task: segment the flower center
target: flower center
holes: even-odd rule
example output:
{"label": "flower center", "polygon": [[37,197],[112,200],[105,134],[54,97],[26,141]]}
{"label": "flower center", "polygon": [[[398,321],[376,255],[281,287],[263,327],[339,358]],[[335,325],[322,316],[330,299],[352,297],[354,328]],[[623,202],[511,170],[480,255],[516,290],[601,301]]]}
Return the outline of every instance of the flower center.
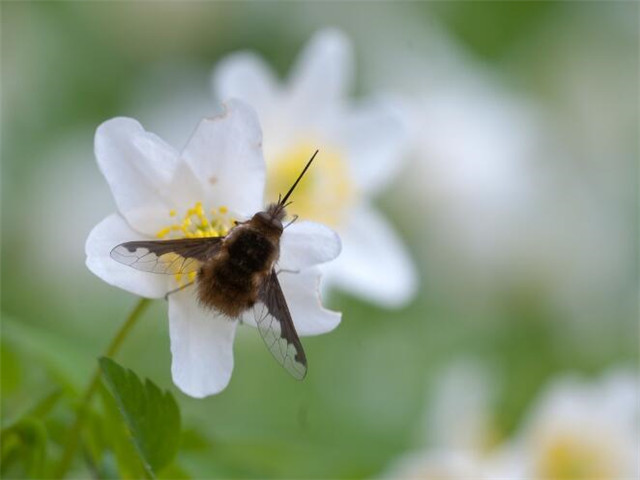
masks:
{"label": "flower center", "polygon": [[[156,234],[156,238],[163,239],[202,238],[209,237],[226,236],[234,224],[235,219],[229,215],[228,208],[224,206],[210,210],[207,214],[201,202],[196,202],[194,207],[187,209],[180,220],[177,211],[173,210],[169,211],[169,216],[175,218],[177,222],[162,228]],[[190,272],[186,274],[179,273],[174,275],[176,283],[180,287],[193,282],[197,276],[197,272]],[[176,254],[165,254],[168,255],[178,255]]]}
{"label": "flower center", "polygon": [[227,207],[223,206],[210,210],[208,216],[201,202],[196,202],[194,207],[187,209],[180,221],[176,209],[169,212],[170,217],[175,217],[178,221],[161,229],[156,234],[156,238],[163,239],[198,238],[225,236],[233,226],[235,219],[229,216]]}
{"label": "flower center", "polygon": [[567,435],[560,435],[547,445],[540,460],[539,472],[543,478],[566,479],[594,478],[611,478],[615,476],[615,468],[611,457],[615,457],[606,444],[597,445],[592,442],[586,442],[582,439]]}
{"label": "flower center", "polygon": [[[347,208],[353,204],[356,192],[345,157],[340,151],[321,145],[319,155],[298,185],[291,198],[293,202],[291,211],[303,218],[320,222],[333,226],[340,225]],[[305,163],[314,151],[318,143],[306,142],[300,142],[276,157],[267,162],[267,201],[273,201],[287,192],[300,173]]]}

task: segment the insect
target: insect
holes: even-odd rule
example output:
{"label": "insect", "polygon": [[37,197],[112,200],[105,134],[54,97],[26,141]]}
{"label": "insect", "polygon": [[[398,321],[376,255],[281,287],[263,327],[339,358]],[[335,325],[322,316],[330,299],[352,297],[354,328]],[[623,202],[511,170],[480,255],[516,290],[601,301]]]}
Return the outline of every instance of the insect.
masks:
{"label": "insect", "polygon": [[[232,319],[238,319],[245,312],[252,308],[258,329],[266,345],[275,358],[294,377],[300,380],[305,377],[307,370],[306,356],[294,326],[289,309],[278,279],[275,265],[279,257],[279,242],[284,229],[282,222],[286,216],[287,201],[317,155],[317,149],[285,196],[253,215],[248,221],[236,223],[226,236],[147,241],[132,241],[117,245],[110,253],[114,260],[139,270],[154,273],[175,275],[196,272],[197,298],[203,306],[217,311]],[[192,282],[166,294],[171,294],[192,284]]]}

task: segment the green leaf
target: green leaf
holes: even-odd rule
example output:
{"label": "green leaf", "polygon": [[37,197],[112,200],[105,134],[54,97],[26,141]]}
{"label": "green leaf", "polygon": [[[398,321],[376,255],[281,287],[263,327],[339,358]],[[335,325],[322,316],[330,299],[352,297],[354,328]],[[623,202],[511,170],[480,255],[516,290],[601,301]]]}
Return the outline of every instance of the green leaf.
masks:
{"label": "green leaf", "polygon": [[[152,478],[152,474],[146,469],[140,456],[136,449],[131,447],[131,435],[114,397],[102,384],[100,390],[104,414],[102,418],[95,416],[94,421],[89,423],[89,431],[92,438],[88,439],[93,450],[93,460],[101,472],[100,478],[111,478],[134,479]],[[116,474],[112,472],[117,468]],[[107,444],[110,451],[106,450]]]}
{"label": "green leaf", "polygon": [[104,357],[100,359],[100,364],[104,378],[109,389],[116,401],[119,410],[129,430],[134,445],[150,475],[155,476],[161,469],[170,464],[177,452],[180,441],[180,414],[178,406],[170,392],[163,392],[148,379],[143,383],[133,371],[123,368],[111,359]]}
{"label": "green leaf", "polygon": [[25,417],[1,431],[0,435],[2,439],[1,446],[1,467],[0,472],[3,478],[29,477],[34,478],[41,478],[43,471],[46,454],[47,435],[45,426],[40,419]]}

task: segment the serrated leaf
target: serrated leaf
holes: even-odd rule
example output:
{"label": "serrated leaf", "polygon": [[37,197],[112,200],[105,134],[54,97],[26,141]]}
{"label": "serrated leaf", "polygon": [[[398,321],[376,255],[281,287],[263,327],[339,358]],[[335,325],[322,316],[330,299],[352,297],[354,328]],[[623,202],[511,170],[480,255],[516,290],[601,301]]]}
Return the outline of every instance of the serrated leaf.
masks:
{"label": "serrated leaf", "polygon": [[176,454],[180,443],[180,414],[178,406],[170,392],[163,392],[154,383],[147,379],[143,383],[133,371],[124,368],[110,359],[104,357],[99,360],[102,372],[108,388],[116,401],[119,410],[128,428],[134,445],[149,473],[154,476],[172,461]]}

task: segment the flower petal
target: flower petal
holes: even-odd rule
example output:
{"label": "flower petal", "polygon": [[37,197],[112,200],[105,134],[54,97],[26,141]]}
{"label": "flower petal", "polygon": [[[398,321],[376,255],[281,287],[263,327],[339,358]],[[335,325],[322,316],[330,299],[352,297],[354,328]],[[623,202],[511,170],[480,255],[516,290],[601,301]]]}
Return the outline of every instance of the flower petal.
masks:
{"label": "flower petal", "polygon": [[225,112],[219,116],[202,120],[187,145],[182,155],[203,186],[205,193],[205,203],[211,207],[227,206],[233,212],[249,216],[260,210],[262,206],[265,177],[265,165],[262,153],[262,135],[258,119],[254,110],[246,104],[236,99],[226,103]]}
{"label": "flower petal", "polygon": [[132,229],[120,215],[112,214],[95,226],[88,236],[85,246],[85,251],[87,256],[86,264],[90,271],[106,282],[140,296],[151,298],[161,298],[174,287],[172,283],[173,277],[139,271],[117,262],[110,257],[110,252],[116,245],[128,241],[146,239],[141,235]]}
{"label": "flower petal", "polygon": [[349,39],[339,30],[330,28],[323,30],[314,35],[299,57],[289,80],[290,101],[296,112],[297,118],[306,118],[312,112],[315,117],[323,117],[326,111],[332,109],[341,98],[346,95],[347,90],[352,81],[353,52]]}
{"label": "flower petal", "polygon": [[144,130],[140,123],[132,119],[119,117],[106,121],[98,127],[95,137],[95,153],[98,164],[110,187],[119,210],[131,226],[144,233],[151,235],[161,228],[169,211],[177,206],[193,203],[193,199],[198,197],[198,185],[186,166],[179,158],[177,151],[153,134]]}
{"label": "flower petal", "polygon": [[314,265],[332,260],[339,255],[341,248],[340,238],[333,230],[319,223],[308,221],[297,221],[285,229],[281,238],[280,248],[281,252],[277,267],[286,270],[300,270]]}
{"label": "flower petal", "polygon": [[321,303],[320,286],[320,280],[322,272],[319,268],[315,267],[303,270],[297,274],[284,272],[278,276],[296,329],[300,336],[316,335],[326,333],[336,328],[341,320],[342,314],[324,308]]}
{"label": "flower petal", "polygon": [[235,98],[241,99],[249,104],[261,115],[270,111],[278,92],[277,80],[269,66],[258,56],[250,52],[239,52],[224,58],[218,65],[213,75],[212,82],[215,96],[220,100]]}
{"label": "flower petal", "polygon": [[328,283],[336,284],[346,290],[369,299],[373,302],[388,307],[399,307],[407,303],[415,293],[418,285],[417,272],[401,241],[386,220],[370,207],[361,206],[351,213],[351,217],[345,224],[345,229],[341,232],[343,249],[339,257],[325,268]]}
{"label": "flower petal", "polygon": [[[280,283],[298,335],[303,336],[317,335],[329,332],[337,327],[341,320],[342,313],[325,309],[322,305],[319,285],[322,272],[319,267],[312,267],[296,273],[282,272],[277,276]],[[251,326],[256,327],[256,322],[252,311],[248,311],[242,317],[243,323]]]}
{"label": "flower petal", "polygon": [[169,296],[170,335],[172,358],[172,375],[174,383],[186,394],[196,398],[200,398],[220,392],[228,385],[233,368],[233,342],[238,321],[223,316],[213,311],[206,310],[199,306],[195,296],[195,288],[189,288]]}
{"label": "flower petal", "polygon": [[363,191],[369,193],[374,193],[390,182],[403,164],[402,160],[408,137],[401,119],[390,102],[370,102],[349,112],[338,126],[341,143],[346,145],[354,179]]}

